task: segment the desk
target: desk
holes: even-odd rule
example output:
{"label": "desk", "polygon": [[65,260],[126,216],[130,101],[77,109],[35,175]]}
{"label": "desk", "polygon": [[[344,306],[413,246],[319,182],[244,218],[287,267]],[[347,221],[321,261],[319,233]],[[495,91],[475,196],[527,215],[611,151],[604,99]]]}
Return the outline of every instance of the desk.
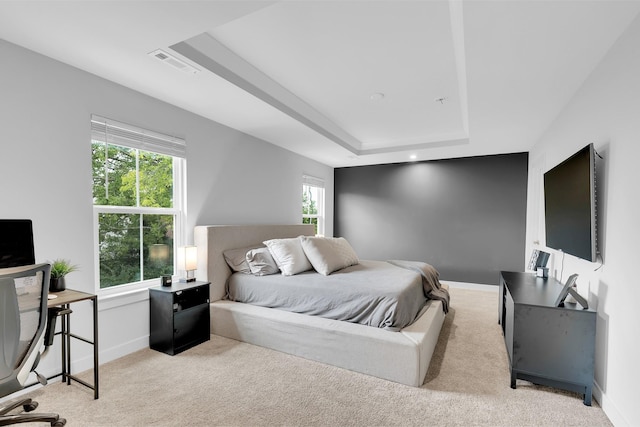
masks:
{"label": "desk", "polygon": [[[70,385],[72,379],[94,391],[94,399],[98,399],[99,395],[98,358],[98,304],[96,295],[70,289],[50,294],[58,296],[53,299],[49,299],[47,305],[49,309],[57,307],[65,309],[69,309],[70,304],[85,301],[92,301],[93,305],[93,342],[70,332],[70,312],[61,315],[61,331],[55,334],[62,336],[62,370],[61,374],[55,375],[52,378],[62,375],[62,381]],[[72,375],[71,370],[71,337],[93,345],[94,361],[93,369],[94,373],[94,381],[93,385],[86,382]]]}

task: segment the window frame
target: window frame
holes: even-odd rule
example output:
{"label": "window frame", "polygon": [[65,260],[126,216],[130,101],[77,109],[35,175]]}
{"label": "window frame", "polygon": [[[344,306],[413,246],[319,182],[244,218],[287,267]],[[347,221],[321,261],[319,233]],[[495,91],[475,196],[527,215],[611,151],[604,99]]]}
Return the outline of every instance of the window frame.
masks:
{"label": "window frame", "polygon": [[[97,116],[91,115],[91,131],[90,145],[96,141],[137,150],[165,155],[173,158],[173,207],[169,208],[139,206],[139,190],[136,197],[138,206],[95,205],[92,201],[93,216],[94,266],[94,287],[97,295],[106,296],[129,293],[155,286],[159,284],[158,278],[140,280],[104,288],[100,287],[99,218],[100,214],[144,214],[170,215],[174,216],[173,257],[173,275],[177,274],[177,248],[186,244],[186,142],[182,139],[176,138]],[[127,139],[138,134],[140,141],[128,139],[123,142],[116,137],[112,139],[107,133],[110,126],[117,126],[119,130],[128,132]],[[156,140],[160,139],[162,145],[154,145],[149,136]],[[100,138],[100,132],[104,132],[104,137]],[[136,173],[140,172],[137,164]],[[142,266],[142,256],[140,262]]]}
{"label": "window frame", "polygon": [[316,231],[317,235],[324,235],[325,227],[325,187],[323,179],[307,175],[303,175],[302,180],[302,187],[301,202],[304,196],[305,187],[313,187],[321,190],[321,194],[318,199],[317,204],[317,208],[318,214],[306,214],[302,213],[301,220],[303,221],[307,218],[312,219],[317,218],[317,229]]}

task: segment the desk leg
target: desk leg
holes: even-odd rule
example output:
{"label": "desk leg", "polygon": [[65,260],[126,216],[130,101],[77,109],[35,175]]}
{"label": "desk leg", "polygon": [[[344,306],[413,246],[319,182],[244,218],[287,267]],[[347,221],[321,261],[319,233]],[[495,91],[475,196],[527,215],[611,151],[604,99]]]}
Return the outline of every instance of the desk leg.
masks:
{"label": "desk leg", "polygon": [[[71,385],[71,377],[70,379],[71,371],[71,334],[70,317],[70,313],[65,316],[67,318],[66,323],[66,333],[64,339],[66,343],[65,345],[66,349],[66,374],[67,385]],[[63,374],[63,381],[65,377]],[[68,308],[68,305],[65,307]]]}
{"label": "desk leg", "polygon": [[98,301],[96,296],[93,300],[93,337],[94,359],[94,399],[98,399],[99,395],[99,372],[98,374],[99,367],[98,354],[99,356],[98,343]]}
{"label": "desk leg", "polygon": [[[68,323],[69,315],[64,313],[61,317],[61,355],[62,377],[62,382],[67,381],[67,374],[69,373],[67,369],[67,359],[68,349],[67,345],[68,327]],[[68,304],[62,306],[63,309],[69,309]]]}

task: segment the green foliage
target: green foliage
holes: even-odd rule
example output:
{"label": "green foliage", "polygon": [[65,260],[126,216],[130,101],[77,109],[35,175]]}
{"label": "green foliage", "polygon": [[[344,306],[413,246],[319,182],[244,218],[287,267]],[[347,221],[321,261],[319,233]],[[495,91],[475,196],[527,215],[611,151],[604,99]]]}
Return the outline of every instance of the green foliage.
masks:
{"label": "green foliage", "polygon": [[173,206],[173,161],[171,157],[152,153],[146,153],[142,152],[140,156],[140,206],[147,207],[158,207],[169,208]]}
{"label": "green foliage", "polygon": [[314,214],[312,215],[318,214],[317,203],[314,199],[315,193],[314,195],[313,187],[305,185],[303,185],[302,204],[302,211],[303,215]]}
{"label": "green foliage", "polygon": [[318,233],[318,218],[313,216],[318,214],[317,200],[318,194],[316,188],[308,185],[303,185],[302,202],[302,212],[303,216],[302,221],[303,224],[315,224],[315,232]]}
{"label": "green foliage", "polygon": [[71,264],[69,260],[63,259],[56,259],[51,262],[51,275],[50,273],[51,278],[61,278],[65,276],[70,273],[78,270],[78,266]]}
{"label": "green foliage", "polygon": [[[156,207],[169,208],[173,206],[173,158],[169,156],[111,145],[106,147],[104,143],[93,142],[92,149],[93,188],[94,205]],[[137,200],[138,196],[137,190],[139,184],[139,206]],[[136,170],[136,159],[140,169]]]}
{"label": "green foliage", "polygon": [[[158,277],[163,274],[173,274],[173,251],[174,215],[158,214],[102,213],[99,216],[99,240],[100,284],[102,288]],[[92,145],[93,186],[94,205],[99,205],[154,208],[173,208],[173,158],[169,156],[95,142]],[[161,245],[168,248],[168,255],[160,259],[151,257],[151,247]]]}

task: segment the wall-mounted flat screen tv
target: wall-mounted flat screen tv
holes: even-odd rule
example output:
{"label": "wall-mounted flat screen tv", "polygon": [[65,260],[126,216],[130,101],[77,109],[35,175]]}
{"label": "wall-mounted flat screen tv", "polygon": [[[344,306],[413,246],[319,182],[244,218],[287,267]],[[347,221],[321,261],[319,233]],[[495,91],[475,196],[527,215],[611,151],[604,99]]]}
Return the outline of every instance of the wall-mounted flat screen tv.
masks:
{"label": "wall-mounted flat screen tv", "polygon": [[33,241],[32,221],[27,219],[0,219],[0,268],[5,268],[35,264],[34,246]]}
{"label": "wall-mounted flat screen tv", "polygon": [[596,224],[595,164],[593,144],[589,144],[578,152],[544,174],[545,225],[546,239],[546,246],[595,263],[597,257]]}

